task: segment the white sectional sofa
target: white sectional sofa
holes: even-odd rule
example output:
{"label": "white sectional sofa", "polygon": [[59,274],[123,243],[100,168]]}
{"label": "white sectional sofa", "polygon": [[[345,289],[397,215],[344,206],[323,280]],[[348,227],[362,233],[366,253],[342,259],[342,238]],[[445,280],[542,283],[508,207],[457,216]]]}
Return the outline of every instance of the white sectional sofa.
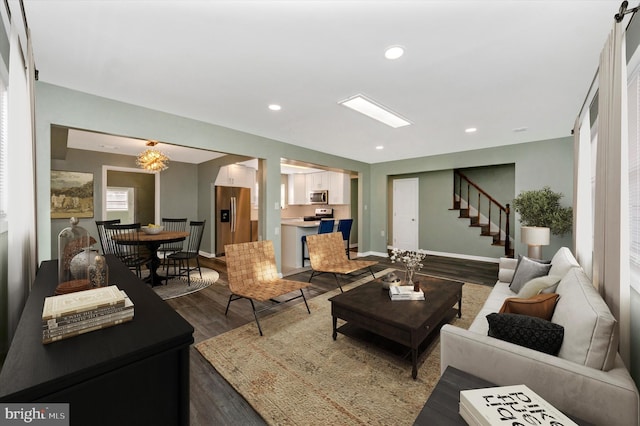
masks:
{"label": "white sectional sofa", "polygon": [[571,253],[568,248],[561,248],[552,258],[549,276],[556,276],[560,280],[554,292],[560,295],[550,322],[564,326],[564,337],[557,356],[545,353],[489,336],[489,326],[486,316],[491,313],[498,312],[506,298],[518,296],[509,288],[518,260],[504,258],[500,259],[499,279],[481,310],[468,330],[446,324],[441,330],[441,372],[452,366],[501,386],[517,384],[525,384],[549,402],[564,412],[597,425],[640,426],[640,404],[637,387],[617,352],[618,342],[618,326],[607,306]]}

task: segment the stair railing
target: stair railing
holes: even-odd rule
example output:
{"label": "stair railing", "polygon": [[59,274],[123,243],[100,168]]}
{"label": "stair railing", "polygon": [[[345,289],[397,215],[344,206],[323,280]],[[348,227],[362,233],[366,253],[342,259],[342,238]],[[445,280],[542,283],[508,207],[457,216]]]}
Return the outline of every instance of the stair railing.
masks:
{"label": "stair railing", "polygon": [[[510,204],[504,206],[500,203],[461,172],[458,170],[454,170],[454,190],[453,199],[454,205],[464,199],[467,201],[467,208],[470,206],[471,188],[474,188],[477,192],[477,204],[475,207],[477,211],[477,221],[480,225],[481,213],[481,209],[483,197],[487,200],[488,204],[487,210],[488,210],[487,216],[489,228],[489,233],[491,225],[492,205],[498,208],[498,224],[499,240],[502,232],[504,232],[505,238],[504,237],[505,256],[510,256],[511,249],[510,244]],[[503,225],[503,216],[504,218],[504,228]],[[464,196],[466,189],[466,198]]]}

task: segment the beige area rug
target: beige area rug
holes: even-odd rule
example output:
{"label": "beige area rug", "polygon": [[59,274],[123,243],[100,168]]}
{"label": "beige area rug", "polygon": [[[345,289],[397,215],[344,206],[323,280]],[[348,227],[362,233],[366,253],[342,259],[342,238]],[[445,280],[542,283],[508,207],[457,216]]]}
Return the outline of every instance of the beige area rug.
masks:
{"label": "beige area rug", "polygon": [[[303,303],[261,319],[264,336],[260,337],[254,322],[199,343],[195,346],[212,365],[252,406],[271,425],[412,425],[439,378],[440,373],[439,356],[440,352],[439,339],[435,339],[420,358],[417,380],[411,378],[411,363],[367,342],[339,334],[335,342],[332,338],[332,321],[329,298],[339,293],[337,289],[309,300],[311,315],[307,313]],[[488,286],[465,284],[463,288],[462,318],[455,318],[452,323],[461,327],[468,327],[491,290]],[[371,280],[370,276],[345,286],[345,290]],[[375,274],[380,277],[390,270],[384,270]]]}
{"label": "beige area rug", "polygon": [[[163,285],[153,287],[153,290],[164,300],[166,300],[190,294],[201,290],[218,281],[219,275],[217,271],[202,267],[202,279],[198,271],[192,271],[190,274],[191,285],[188,285],[187,278],[186,276],[178,277],[170,279],[165,286],[165,281],[162,281]],[[148,275],[148,271],[144,270],[143,271],[142,275],[144,279]],[[160,269],[158,271],[162,276],[167,272]]]}

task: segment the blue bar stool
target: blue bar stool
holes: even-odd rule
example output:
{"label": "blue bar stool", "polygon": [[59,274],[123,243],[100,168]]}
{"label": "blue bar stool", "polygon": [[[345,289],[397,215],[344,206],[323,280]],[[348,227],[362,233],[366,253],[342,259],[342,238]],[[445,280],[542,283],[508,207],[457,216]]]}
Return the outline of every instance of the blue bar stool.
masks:
{"label": "blue bar stool", "polygon": [[[318,234],[327,233],[333,232],[335,220],[331,219],[327,220],[321,220],[318,229]],[[302,267],[304,267],[305,261],[310,259],[305,256],[306,236],[302,236],[301,238],[302,246],[301,244],[302,256]]]}
{"label": "blue bar stool", "polygon": [[343,236],[343,240],[346,241],[346,253],[348,258],[350,259],[350,244],[349,242],[350,238],[350,234],[353,222],[353,219],[340,219],[338,223],[337,232],[341,232]]}

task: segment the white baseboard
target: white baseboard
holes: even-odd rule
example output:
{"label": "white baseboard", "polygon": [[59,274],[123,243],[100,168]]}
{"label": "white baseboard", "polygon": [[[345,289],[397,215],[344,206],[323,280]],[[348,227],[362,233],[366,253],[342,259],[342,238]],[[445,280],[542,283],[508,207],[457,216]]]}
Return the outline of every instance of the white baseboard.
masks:
{"label": "white baseboard", "polygon": [[370,251],[364,253],[358,252],[358,256],[373,256],[384,257],[388,257],[388,254],[386,253]]}
{"label": "white baseboard", "polygon": [[479,256],[467,255],[463,254],[451,253],[431,251],[425,250],[425,252],[430,255],[455,258],[469,260],[480,261],[494,263],[499,263],[499,258],[495,258]]}
{"label": "white baseboard", "polygon": [[[494,263],[499,263],[499,258],[494,258],[461,254],[455,253],[441,252],[425,250],[418,250],[429,255],[455,258],[469,260],[480,261]],[[356,256],[359,257],[373,256],[384,257],[388,257],[387,253],[378,252],[372,251],[366,252],[357,252]],[[209,252],[199,251],[200,255],[207,258],[216,258],[215,254],[207,253]],[[304,268],[298,271],[292,273],[301,272],[305,270]],[[291,275],[291,273],[287,273],[287,275]]]}
{"label": "white baseboard", "polygon": [[[469,260],[480,261],[494,263],[499,263],[499,258],[495,258],[479,256],[470,255],[462,254],[455,253],[441,252],[419,249],[418,251],[425,254],[429,255],[454,258]],[[388,257],[387,253],[383,253],[369,252],[373,255],[384,257]],[[393,249],[390,245],[388,249]]]}

